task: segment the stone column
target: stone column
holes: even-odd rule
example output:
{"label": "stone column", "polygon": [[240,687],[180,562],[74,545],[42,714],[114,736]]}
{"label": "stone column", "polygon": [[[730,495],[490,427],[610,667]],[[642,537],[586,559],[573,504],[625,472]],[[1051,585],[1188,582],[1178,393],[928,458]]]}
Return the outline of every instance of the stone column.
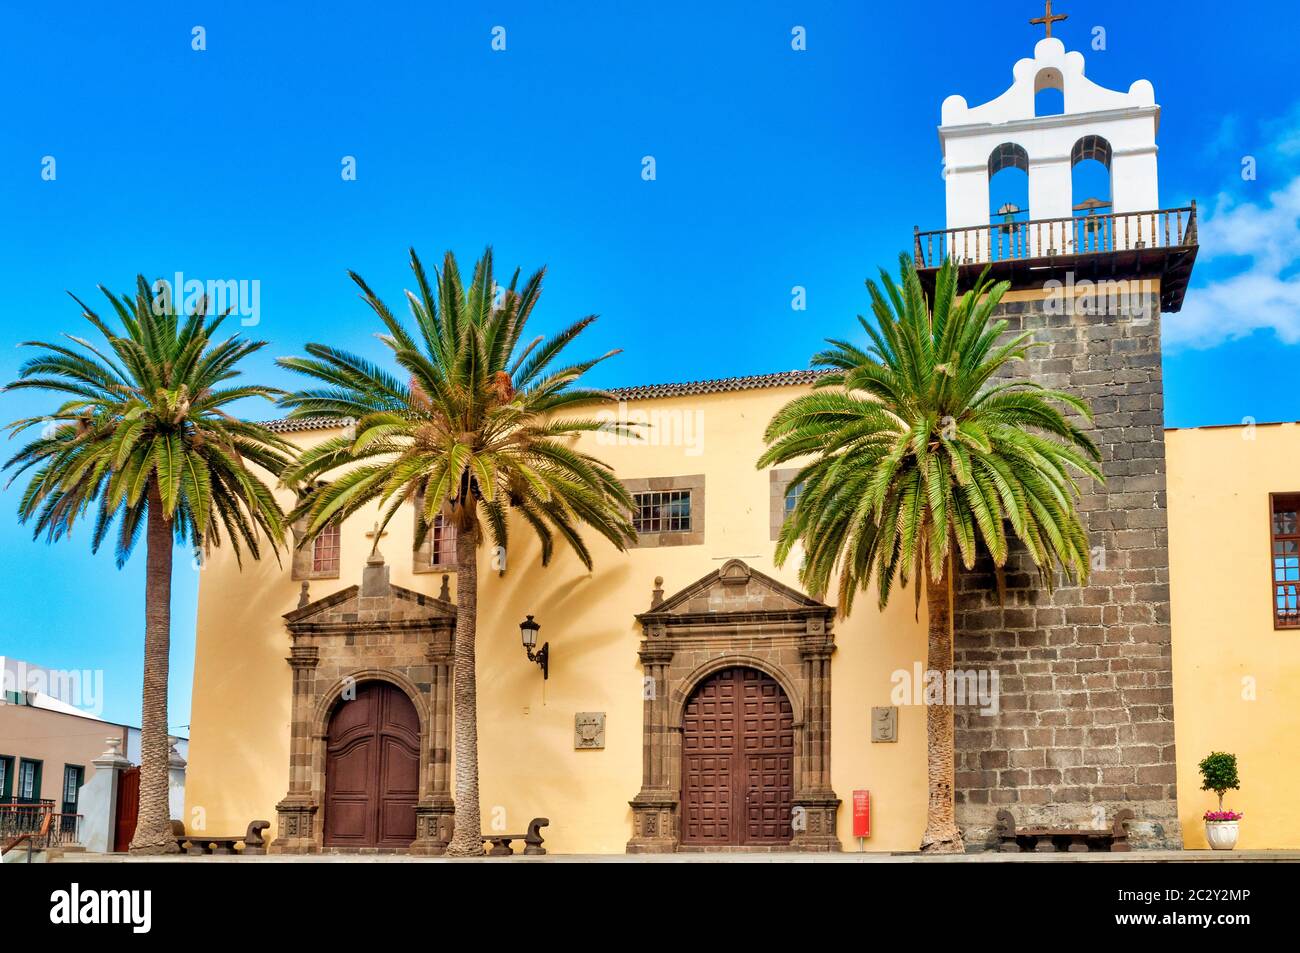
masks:
{"label": "stone column", "polygon": [[276,837],[270,847],[272,853],[315,853],[318,849],[315,827],[315,819],[318,808],[312,789],[313,746],[312,727],[314,693],[314,675],[318,660],[318,649],[314,646],[294,644],[288,660],[293,672],[289,786],[287,794],[276,807],[278,821]]}
{"label": "stone column", "polygon": [[416,810],[417,836],[410,849],[411,854],[431,856],[444,854],[454,829],[454,801],[451,795],[450,759],[452,722],[452,644],[454,636],[453,632],[440,632],[426,652],[430,667],[428,746],[428,773],[425,786],[426,792]]}
{"label": "stone column", "polygon": [[796,812],[792,849],[808,851],[839,851],[840,845],[837,834],[837,814],[840,802],[831,786],[830,757],[831,698],[830,693],[831,658],[834,648],[823,618],[807,619],[804,641],[800,648],[807,688],[804,713],[805,733],[802,762],[793,803]]}
{"label": "stone column", "polygon": [[172,820],[184,820],[184,794],[186,779],[187,761],[178,753],[177,746],[180,739],[172,735],[169,739],[169,758],[168,762],[169,776],[169,812]]}
{"label": "stone column", "polygon": [[679,798],[677,792],[671,788],[671,759],[672,750],[667,677],[667,668],[673,657],[673,650],[646,642],[639,653],[645,673],[643,696],[643,787],[632,801],[634,832],[627,846],[628,853],[666,853],[675,851],[679,840],[677,825]]}
{"label": "stone column", "polygon": [[77,807],[82,815],[78,839],[87,851],[105,853],[113,851],[116,822],[116,813],[120,774],[132,765],[122,752],[122,738],[109,736],[106,740],[107,750],[91,762],[95,770],[91,778],[80,790]]}

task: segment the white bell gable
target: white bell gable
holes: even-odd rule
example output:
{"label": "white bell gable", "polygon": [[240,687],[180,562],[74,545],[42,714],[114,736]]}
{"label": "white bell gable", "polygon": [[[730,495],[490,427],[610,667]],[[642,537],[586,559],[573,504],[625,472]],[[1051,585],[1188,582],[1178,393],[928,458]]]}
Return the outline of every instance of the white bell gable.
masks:
{"label": "white bell gable", "polygon": [[[1036,42],[1033,57],[1019,60],[1013,68],[1014,84],[996,99],[971,107],[961,95],[949,96],[943,103],[939,133],[944,155],[948,228],[960,228],[990,224],[989,179],[1007,166],[1025,169],[1029,179],[1029,219],[1034,220],[1070,218],[1073,205],[1089,196],[1072,196],[1072,168],[1080,161],[1093,157],[1111,170],[1111,197],[1115,214],[1159,210],[1156,137],[1160,113],[1150,81],[1136,80],[1125,93],[1100,86],[1085,77],[1083,54],[1067,50],[1059,39],[1048,37]],[[1035,94],[1046,88],[1062,90],[1064,113],[1035,116]]]}

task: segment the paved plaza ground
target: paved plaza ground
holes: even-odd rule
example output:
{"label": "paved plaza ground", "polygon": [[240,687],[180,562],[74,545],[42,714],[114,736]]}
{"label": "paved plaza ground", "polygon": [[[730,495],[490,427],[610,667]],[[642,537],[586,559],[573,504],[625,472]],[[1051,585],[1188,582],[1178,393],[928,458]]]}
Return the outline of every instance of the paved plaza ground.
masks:
{"label": "paved plaza ground", "polygon": [[994,852],[933,856],[910,853],[856,852],[817,854],[786,852],[726,852],[629,855],[625,854],[550,854],[543,856],[488,857],[469,859],[456,859],[389,854],[274,855],[244,857],[236,855],[137,857],[124,854],[68,853],[51,861],[55,863],[223,863],[250,864],[315,863],[619,863],[641,864],[724,863],[757,864],[789,863],[878,864],[900,863],[915,864],[1087,863],[1187,863],[1300,862],[1300,850],[1275,850],[1229,851],[1189,850],[1185,851],[1135,851],[1127,853],[1086,853],[1005,854]]}

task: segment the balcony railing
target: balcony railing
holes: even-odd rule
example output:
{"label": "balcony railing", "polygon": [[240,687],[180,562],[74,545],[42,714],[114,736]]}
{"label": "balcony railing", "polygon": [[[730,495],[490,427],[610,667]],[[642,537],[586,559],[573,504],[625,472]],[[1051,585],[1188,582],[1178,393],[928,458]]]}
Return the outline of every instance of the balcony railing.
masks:
{"label": "balcony railing", "polygon": [[20,842],[30,845],[30,849],[41,850],[54,846],[67,845],[78,843],[81,815],[54,812],[52,800],[21,799],[0,803],[0,848],[6,851]]}
{"label": "balcony railing", "polygon": [[1189,206],[1155,211],[1096,214],[1076,217],[1007,222],[930,231],[915,230],[914,258],[918,269],[936,268],[949,256],[959,265],[973,265],[1143,250],[1155,248],[1183,248],[1197,246],[1196,202]]}

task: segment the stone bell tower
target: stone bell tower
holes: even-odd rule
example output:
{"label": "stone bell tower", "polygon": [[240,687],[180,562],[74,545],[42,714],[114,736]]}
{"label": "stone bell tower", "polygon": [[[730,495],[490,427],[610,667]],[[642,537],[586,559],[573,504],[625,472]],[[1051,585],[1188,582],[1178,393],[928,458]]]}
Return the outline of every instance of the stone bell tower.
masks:
{"label": "stone bell tower", "polygon": [[[1081,506],[1093,551],[1089,583],[1045,586],[1022,548],[1012,553],[1000,582],[987,558],[959,581],[955,618],[957,669],[997,669],[1002,695],[996,714],[957,709],[957,816],[971,848],[984,846],[1000,810],[1010,810],[1019,825],[1103,826],[1125,807],[1137,813],[1129,829],[1135,847],[1181,847],[1176,795],[1160,324],[1163,315],[1180,309],[1197,250],[1195,206],[1160,208],[1156,143],[1160,114],[1151,82],[1139,79],[1124,92],[1107,89],[1086,78],[1084,57],[1049,34],[1056,17],[1048,9],[1046,37],[1014,65],[1012,86],[992,101],[972,106],[957,94],[944,100],[939,136],[943,152],[947,210],[946,228],[914,232],[914,257],[923,282],[932,290],[935,272],[945,258],[954,259],[964,288],[984,270],[1012,285],[998,310],[1013,332],[1030,331],[1039,347],[1011,372],[1088,399],[1095,416],[1089,432],[1102,450],[1105,485],[1083,484]],[[991,215],[989,179],[1008,167],[1028,173],[1027,216]],[[1085,202],[1072,194],[1072,170],[1083,160],[1096,159],[1109,174],[1111,194]],[[1056,115],[1035,115],[1036,93],[1050,87],[1060,91],[1065,109]]]}

